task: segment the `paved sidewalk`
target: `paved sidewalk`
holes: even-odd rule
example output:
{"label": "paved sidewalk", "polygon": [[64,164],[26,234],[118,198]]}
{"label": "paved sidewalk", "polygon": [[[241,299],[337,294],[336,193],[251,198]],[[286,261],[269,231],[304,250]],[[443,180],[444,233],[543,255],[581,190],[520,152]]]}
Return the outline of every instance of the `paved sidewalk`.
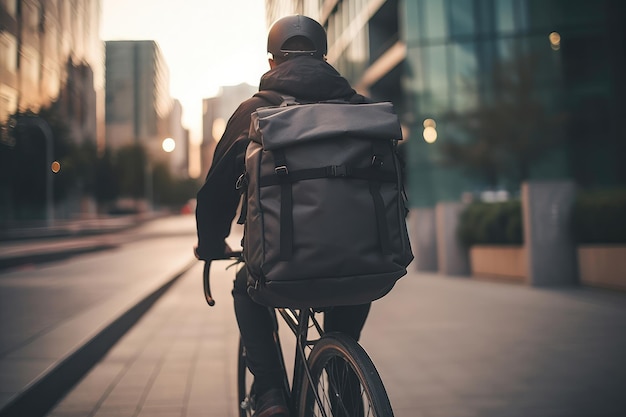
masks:
{"label": "paved sidewalk", "polygon": [[[412,272],[400,281],[390,295],[374,303],[361,343],[374,360],[388,391],[396,417],[624,417],[626,413],[626,294],[583,288],[545,289]],[[225,261],[213,264],[212,288],[218,304],[213,309],[206,306],[200,288],[201,267],[197,265],[181,278],[49,415],[53,417],[155,416],[159,417],[236,416],[235,361],[237,334],[230,293],[234,270],[224,271]]]}
{"label": "paved sidewalk", "polygon": [[[624,417],[626,413],[626,294],[587,288],[542,289],[433,274],[413,272],[399,282],[391,294],[375,302],[361,342],[377,365],[390,396],[396,417]],[[225,261],[214,263],[213,289],[217,304],[214,308],[206,307],[200,287],[201,263],[196,263],[179,280],[173,279],[173,269],[138,293],[127,295],[124,301],[115,298],[90,312],[100,312],[99,325],[94,326],[94,315],[76,317],[73,328],[92,329],[97,333],[81,340],[66,340],[63,329],[46,339],[32,340],[50,354],[63,344],[72,348],[57,355],[52,363],[76,359],[76,352],[83,352],[81,361],[88,362],[100,357],[96,352],[116,338],[105,332],[106,324],[139,306],[135,318],[155,303],[134,327],[127,331],[130,320],[115,330],[127,333],[48,415],[54,417],[154,416],[159,417],[236,416],[235,391],[235,360],[237,333],[230,293],[234,270],[224,271]],[[89,242],[119,244],[118,236],[111,234],[62,240],[70,247],[86,249]],[[60,240],[18,241],[35,254],[45,249],[61,251]],[[1,364],[0,382],[5,383],[5,372],[22,365],[9,358]],[[44,390],[31,401],[36,404],[53,395],[50,390]],[[8,257],[7,247],[0,241],[0,259]],[[150,303],[144,301],[151,290]],[[187,269],[182,263],[176,270]],[[287,342],[286,354],[292,349]]]}
{"label": "paved sidewalk", "polygon": [[235,374],[238,332],[232,309],[231,289],[234,270],[224,271],[224,261],[213,263],[212,292],[217,304],[211,308],[205,302],[201,288],[202,264],[193,268],[162,297],[153,308],[107,355],[49,415],[54,417],[115,416],[148,416],[152,417],[173,416],[236,416],[236,397]]}

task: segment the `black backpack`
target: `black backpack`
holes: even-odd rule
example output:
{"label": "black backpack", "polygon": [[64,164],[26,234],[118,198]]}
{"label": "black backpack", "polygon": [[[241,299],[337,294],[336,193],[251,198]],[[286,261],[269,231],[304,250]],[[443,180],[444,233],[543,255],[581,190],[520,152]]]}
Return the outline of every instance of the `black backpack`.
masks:
{"label": "black backpack", "polygon": [[244,223],[243,255],[248,271],[248,292],[255,301],[268,306],[297,308],[363,304],[382,297],[392,289],[396,281],[406,274],[406,268],[413,259],[405,221],[407,210],[400,163],[397,154],[397,144],[402,136],[398,118],[390,102],[354,104],[348,101],[334,101],[300,104],[275,92],[259,92],[269,102],[283,102],[277,106],[260,108],[253,113],[245,159],[245,171],[238,184],[244,195],[240,223]]}

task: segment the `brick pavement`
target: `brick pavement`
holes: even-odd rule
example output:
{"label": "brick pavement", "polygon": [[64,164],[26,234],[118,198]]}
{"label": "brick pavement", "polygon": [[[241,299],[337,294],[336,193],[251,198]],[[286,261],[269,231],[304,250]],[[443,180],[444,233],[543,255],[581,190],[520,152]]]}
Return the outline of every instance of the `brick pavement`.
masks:
{"label": "brick pavement", "polygon": [[131,329],[108,354],[48,416],[54,417],[165,416],[235,416],[236,407],[234,371],[236,364],[236,349],[238,337],[230,293],[232,270],[226,271],[219,267],[226,261],[215,262],[212,290],[217,305],[210,309],[204,301],[201,288],[201,263],[191,270],[162,297],[148,314]]}
{"label": "brick pavement", "polygon": [[[410,273],[390,295],[375,303],[361,341],[377,365],[390,396],[396,417],[524,417],[623,417],[626,413],[626,294],[585,288],[538,289],[529,287],[428,274]],[[199,265],[190,271],[165,294],[150,311],[48,416],[55,417],[155,416],[160,417],[235,416],[235,351],[237,336],[229,291],[233,272],[220,272],[212,282],[218,305],[211,310],[205,305],[200,288],[200,269]]]}

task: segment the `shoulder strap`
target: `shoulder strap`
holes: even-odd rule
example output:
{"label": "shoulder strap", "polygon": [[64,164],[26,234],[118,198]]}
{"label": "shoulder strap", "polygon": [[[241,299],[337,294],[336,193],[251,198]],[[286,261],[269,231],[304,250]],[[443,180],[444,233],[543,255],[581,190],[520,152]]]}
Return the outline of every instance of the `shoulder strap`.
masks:
{"label": "shoulder strap", "polygon": [[283,96],[279,93],[275,91],[271,90],[263,90],[254,94],[254,97],[259,97],[267,101],[271,104],[277,106],[281,105],[283,101]]}
{"label": "shoulder strap", "polygon": [[[254,94],[255,97],[259,97],[267,101],[272,105],[276,106],[297,104],[298,102],[293,96],[283,95],[278,92],[274,90],[262,90]],[[324,102],[347,102],[353,104],[362,104],[368,102],[368,101],[364,96],[353,91],[353,93],[350,97],[347,96],[341,99],[327,100]]]}

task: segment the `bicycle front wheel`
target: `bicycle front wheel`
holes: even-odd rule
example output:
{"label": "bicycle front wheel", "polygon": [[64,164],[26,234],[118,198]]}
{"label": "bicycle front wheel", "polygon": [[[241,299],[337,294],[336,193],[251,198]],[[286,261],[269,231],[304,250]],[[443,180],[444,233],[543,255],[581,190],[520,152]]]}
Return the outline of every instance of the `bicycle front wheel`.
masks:
{"label": "bicycle front wheel", "polygon": [[[305,375],[303,381],[298,410],[299,417],[316,417],[321,416],[344,417],[394,417],[391,405],[381,379],[373,363],[365,351],[357,342],[345,335],[338,333],[330,333],[321,338],[315,345],[308,359],[308,364],[311,374],[313,386]],[[316,399],[315,391],[320,398]]]}

